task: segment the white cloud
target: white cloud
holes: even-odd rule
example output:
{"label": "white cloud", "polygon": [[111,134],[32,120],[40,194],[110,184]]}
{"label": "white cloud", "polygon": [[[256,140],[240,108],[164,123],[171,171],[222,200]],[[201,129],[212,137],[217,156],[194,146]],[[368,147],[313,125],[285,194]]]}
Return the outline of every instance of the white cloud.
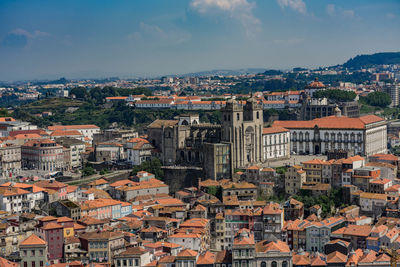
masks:
{"label": "white cloud", "polygon": [[281,8],[285,8],[287,7],[292,8],[292,9],[297,11],[302,14],[305,14],[307,11],[306,4],[302,1],[304,0],[277,0],[277,1]]}
{"label": "white cloud", "polygon": [[336,9],[334,4],[328,4],[326,8],[326,10],[328,14],[328,15],[333,16],[335,13]]}
{"label": "white cloud", "polygon": [[396,15],[392,13],[387,13],[386,16],[387,18],[392,19],[396,18]]}
{"label": "white cloud", "polygon": [[48,33],[37,30],[33,31],[34,32],[29,32],[23,29],[18,28],[10,32],[10,33],[18,35],[26,36],[29,39],[35,39],[47,36],[49,36],[49,34]]}
{"label": "white cloud", "polygon": [[344,10],[343,13],[344,16],[349,18],[353,18],[355,14],[353,10]]}
{"label": "white cloud", "polygon": [[149,43],[162,46],[172,46],[177,45],[183,43],[187,41],[191,38],[191,34],[187,32],[181,30],[175,29],[164,29],[157,25],[153,25],[141,22],[139,26],[139,31],[133,33],[128,35],[128,38],[134,41],[146,41],[146,43]]}
{"label": "white cloud", "polygon": [[23,48],[27,48],[31,47],[34,42],[41,39],[42,38],[51,35],[48,33],[37,30],[30,32],[26,30],[19,28],[18,28],[9,32],[5,37],[0,43],[2,46],[13,47]]}
{"label": "white cloud", "polygon": [[205,14],[214,11],[218,11],[227,12],[231,18],[238,20],[241,24],[245,30],[247,35],[252,35],[256,32],[260,30],[260,26],[261,22],[258,18],[254,16],[253,11],[255,7],[255,3],[248,2],[247,0],[192,0],[191,5],[194,9],[200,13]]}

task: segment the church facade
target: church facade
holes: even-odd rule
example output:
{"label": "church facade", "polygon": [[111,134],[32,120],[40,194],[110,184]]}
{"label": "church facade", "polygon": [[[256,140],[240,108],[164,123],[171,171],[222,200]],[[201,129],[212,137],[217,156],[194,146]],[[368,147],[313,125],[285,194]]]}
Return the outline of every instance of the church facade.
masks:
{"label": "church facade", "polygon": [[202,167],[207,177],[217,179],[231,177],[234,168],[244,168],[251,165],[261,163],[274,158],[286,158],[290,156],[289,149],[290,143],[288,131],[280,127],[276,130],[263,130],[263,112],[262,105],[258,103],[256,99],[251,98],[244,102],[239,102],[232,99],[227,101],[226,106],[221,109],[221,124],[200,123],[198,115],[181,115],[177,120],[156,120],[147,127],[148,139],[158,152],[158,156],[164,165],[195,166]]}

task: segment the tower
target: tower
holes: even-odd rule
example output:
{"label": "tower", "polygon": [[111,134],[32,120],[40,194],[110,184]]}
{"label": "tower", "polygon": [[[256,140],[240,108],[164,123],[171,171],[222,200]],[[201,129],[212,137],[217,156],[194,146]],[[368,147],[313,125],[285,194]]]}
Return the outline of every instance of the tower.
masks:
{"label": "tower", "polygon": [[263,110],[262,105],[258,103],[256,99],[252,97],[253,98],[248,99],[245,105],[243,114],[244,118],[243,123],[243,144],[244,162],[244,166],[251,164],[258,163],[262,161],[262,142],[263,120]]}
{"label": "tower", "polygon": [[226,106],[221,110],[222,132],[221,141],[231,143],[231,155],[233,166],[233,168],[244,167],[250,164],[262,162],[262,141],[263,115],[262,106],[258,104],[256,99],[250,97],[244,106],[232,99],[228,100]]}

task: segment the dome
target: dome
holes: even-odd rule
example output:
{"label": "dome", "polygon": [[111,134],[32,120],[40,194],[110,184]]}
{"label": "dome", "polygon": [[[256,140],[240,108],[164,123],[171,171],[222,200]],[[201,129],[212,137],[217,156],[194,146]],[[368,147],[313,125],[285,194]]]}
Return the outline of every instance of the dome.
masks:
{"label": "dome", "polygon": [[324,88],[326,87],[322,82],[318,81],[318,78],[314,78],[316,79],[308,85],[307,88]]}

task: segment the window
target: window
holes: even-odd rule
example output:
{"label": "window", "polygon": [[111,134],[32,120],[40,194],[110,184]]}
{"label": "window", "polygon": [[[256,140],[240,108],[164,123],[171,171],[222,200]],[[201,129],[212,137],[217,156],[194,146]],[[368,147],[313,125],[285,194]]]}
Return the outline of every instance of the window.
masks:
{"label": "window", "polygon": [[277,267],[277,262],[276,261],[272,261],[271,266],[272,267]]}
{"label": "window", "polygon": [[35,250],[31,250],[31,255],[34,256],[35,256]]}
{"label": "window", "polygon": [[288,265],[287,261],[283,261],[282,263],[282,267],[288,267]]}
{"label": "window", "polygon": [[264,262],[261,262],[261,267],[266,267],[266,262],[262,261]]}
{"label": "window", "polygon": [[23,264],[24,267],[28,267],[27,262],[24,261]]}
{"label": "window", "polygon": [[43,261],[40,261],[40,267],[43,267]]}
{"label": "window", "polygon": [[35,267],[35,261],[32,261],[31,263],[32,265],[30,266]]}
{"label": "window", "polygon": [[135,266],[139,266],[139,260],[137,259],[135,259]]}

